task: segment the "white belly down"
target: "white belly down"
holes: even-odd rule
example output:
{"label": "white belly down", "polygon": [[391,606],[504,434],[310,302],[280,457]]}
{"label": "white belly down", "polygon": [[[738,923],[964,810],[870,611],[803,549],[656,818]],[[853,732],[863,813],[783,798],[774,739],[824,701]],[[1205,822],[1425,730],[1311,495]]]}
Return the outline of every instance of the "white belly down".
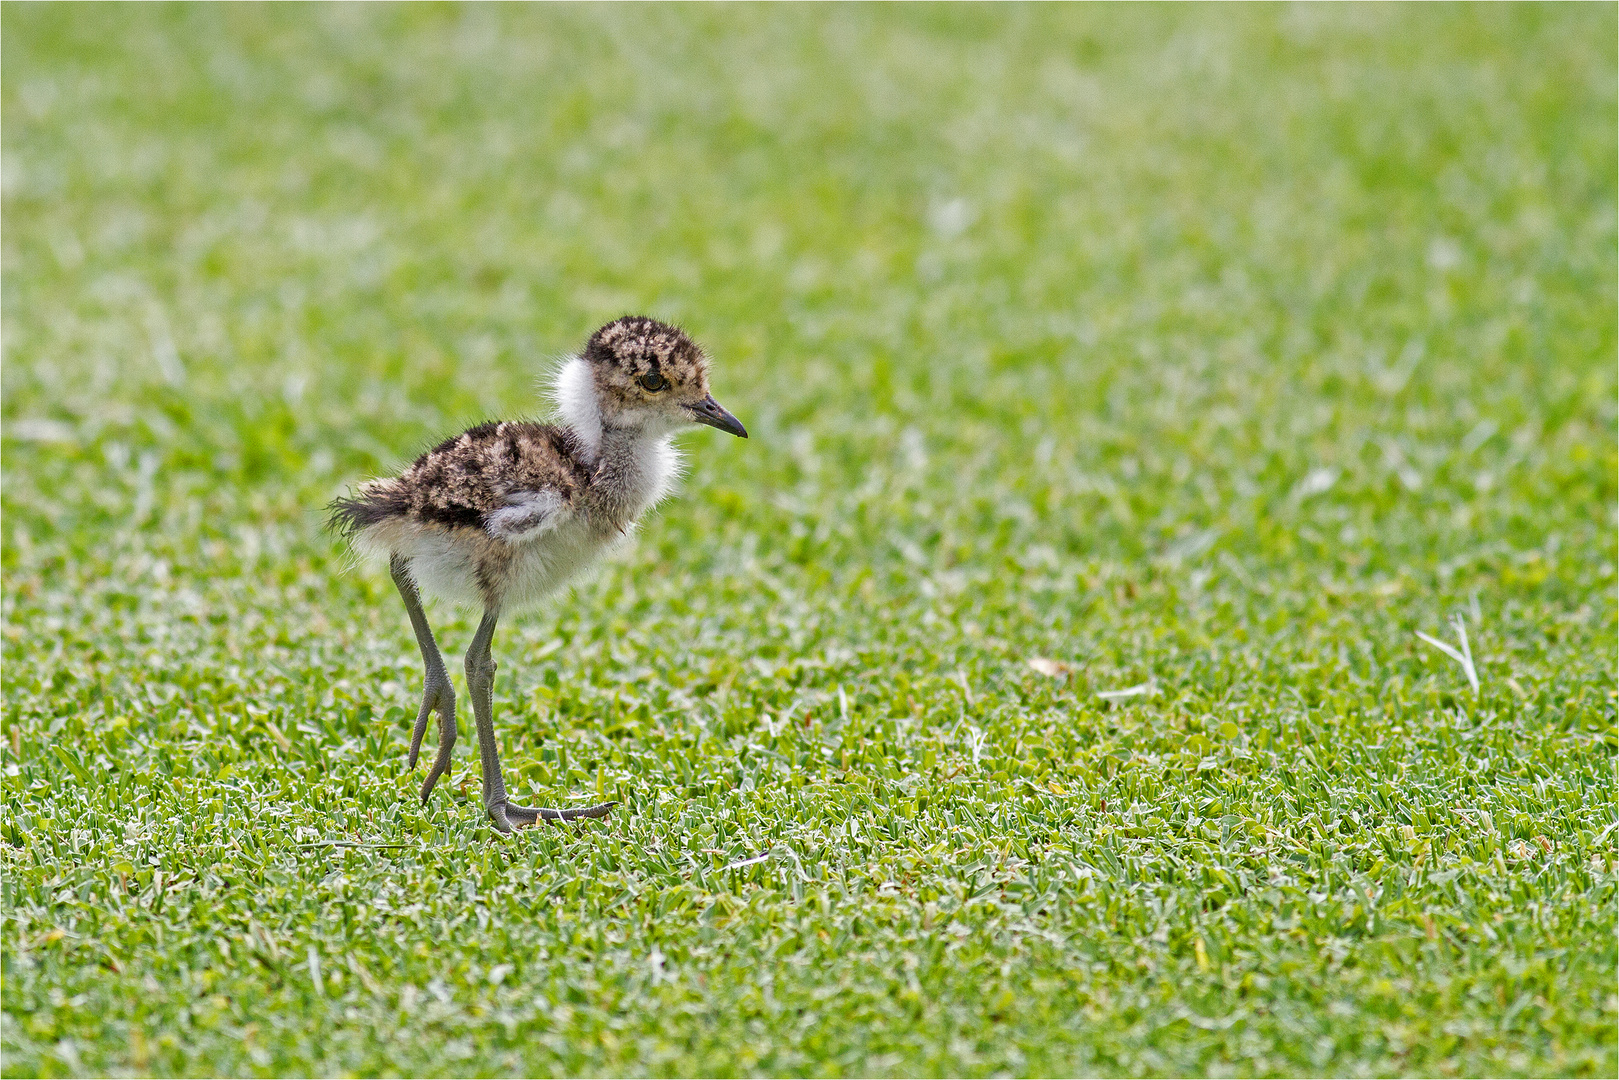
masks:
{"label": "white belly down", "polygon": [[533,607],[580,576],[583,572],[600,563],[601,556],[624,541],[628,533],[605,539],[580,521],[566,521],[536,539],[512,543],[513,557],[507,571],[503,610],[514,611]]}
{"label": "white belly down", "polygon": [[391,529],[392,535],[366,546],[374,550],[385,548],[409,560],[411,574],[423,595],[457,604],[481,608],[486,594],[477,576],[480,563],[495,580],[486,583],[500,600],[501,610],[508,613],[537,605],[576,578],[624,538],[620,535],[605,540],[582,520],[564,519],[552,527],[512,541],[483,536],[472,542],[465,532],[457,534],[430,528]]}

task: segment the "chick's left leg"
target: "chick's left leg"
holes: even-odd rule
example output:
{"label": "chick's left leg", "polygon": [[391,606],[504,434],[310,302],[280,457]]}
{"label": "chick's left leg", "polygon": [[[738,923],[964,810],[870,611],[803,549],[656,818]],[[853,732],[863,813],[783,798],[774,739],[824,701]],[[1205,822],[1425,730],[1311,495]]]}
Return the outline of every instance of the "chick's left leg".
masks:
{"label": "chick's left leg", "polygon": [[425,674],[424,696],[414,726],[409,751],[408,768],[415,769],[429,717],[436,711],[439,723],[439,743],[433,764],[420,792],[424,805],[439,778],[449,769],[456,736],[455,694],[448,677],[437,644],[422,607],[419,592],[408,560],[396,553],[391,557],[390,568],[393,579],[406,607],[423,659]]}

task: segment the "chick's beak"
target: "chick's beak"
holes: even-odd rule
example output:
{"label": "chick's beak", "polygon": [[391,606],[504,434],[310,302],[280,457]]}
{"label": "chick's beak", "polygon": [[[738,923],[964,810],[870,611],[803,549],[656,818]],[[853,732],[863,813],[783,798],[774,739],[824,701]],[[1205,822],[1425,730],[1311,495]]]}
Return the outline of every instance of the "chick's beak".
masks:
{"label": "chick's beak", "polygon": [[711,426],[741,438],[748,438],[747,431],[738,419],[718,403],[710,394],[701,401],[687,407],[693,420],[698,423]]}

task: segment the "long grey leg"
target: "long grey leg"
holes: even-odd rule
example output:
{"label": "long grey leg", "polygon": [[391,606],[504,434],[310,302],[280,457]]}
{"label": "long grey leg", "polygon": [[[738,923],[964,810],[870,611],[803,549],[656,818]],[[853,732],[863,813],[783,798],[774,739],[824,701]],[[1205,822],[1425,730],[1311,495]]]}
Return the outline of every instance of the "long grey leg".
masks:
{"label": "long grey leg", "polygon": [[408,760],[409,768],[415,768],[430,714],[437,710],[439,725],[439,742],[435,759],[421,790],[421,798],[424,805],[438,780],[450,767],[452,751],[456,740],[455,695],[433,634],[425,616],[416,584],[409,572],[409,560],[395,553],[390,559],[390,572],[404,602],[421,651],[425,669],[425,685],[423,701],[414,725]]}
{"label": "long grey leg", "polygon": [[503,832],[510,832],[514,821],[521,826],[540,820],[570,820],[604,817],[617,804],[613,802],[564,810],[524,807],[509,803],[504,783],[492,720],[492,690],[497,666],[492,657],[491,642],[499,614],[497,609],[488,609],[485,613],[467,653],[465,663],[469,691],[471,695],[480,754],[485,806],[496,828]]}
{"label": "long grey leg", "polygon": [[497,666],[492,657],[491,644],[499,613],[497,608],[486,610],[465,657],[465,666],[468,689],[471,696],[481,763],[484,804],[496,828],[503,832],[513,831],[506,810],[507,800],[492,721],[492,690]]}

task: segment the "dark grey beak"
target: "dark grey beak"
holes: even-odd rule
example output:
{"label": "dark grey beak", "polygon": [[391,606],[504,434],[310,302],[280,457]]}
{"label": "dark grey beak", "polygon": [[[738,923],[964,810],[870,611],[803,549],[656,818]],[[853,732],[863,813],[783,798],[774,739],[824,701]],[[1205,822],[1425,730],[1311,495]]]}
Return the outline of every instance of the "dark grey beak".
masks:
{"label": "dark grey beak", "polygon": [[717,403],[710,394],[699,402],[688,407],[695,422],[711,426],[741,438],[748,438],[747,431],[737,418]]}

